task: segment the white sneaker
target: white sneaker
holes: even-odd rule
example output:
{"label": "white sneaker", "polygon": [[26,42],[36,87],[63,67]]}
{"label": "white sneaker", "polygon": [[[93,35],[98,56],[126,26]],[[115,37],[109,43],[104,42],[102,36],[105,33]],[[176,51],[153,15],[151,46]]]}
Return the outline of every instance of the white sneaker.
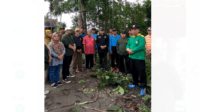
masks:
{"label": "white sneaker", "polygon": [[71,77],[72,78],[76,76],[71,74],[68,76],[66,77]]}
{"label": "white sneaker", "polygon": [[46,97],[46,95],[44,95],[44,100]]}
{"label": "white sneaker", "polygon": [[49,93],[49,90],[45,90],[44,93],[45,95]]}

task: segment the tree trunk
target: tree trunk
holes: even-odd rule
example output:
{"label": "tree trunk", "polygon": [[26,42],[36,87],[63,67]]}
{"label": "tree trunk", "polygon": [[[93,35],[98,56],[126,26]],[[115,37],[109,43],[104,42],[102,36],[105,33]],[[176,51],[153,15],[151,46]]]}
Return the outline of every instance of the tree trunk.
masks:
{"label": "tree trunk", "polygon": [[85,22],[84,20],[85,24],[85,33],[87,33],[87,24],[86,17],[87,19],[86,12],[85,10],[84,12],[84,16]]}
{"label": "tree trunk", "polygon": [[113,4],[112,13],[112,17],[113,19],[112,18],[113,24],[113,26],[112,26],[114,29],[114,0],[113,0]]}
{"label": "tree trunk", "polygon": [[104,26],[105,34],[107,30],[106,29],[106,24],[107,26],[106,22],[107,18],[106,17],[106,3],[103,5],[105,5],[104,9],[105,7],[104,12]]}
{"label": "tree trunk", "polygon": [[[100,31],[100,21],[99,17],[100,13],[99,6],[98,4],[98,27]],[[100,3],[100,2],[99,1],[99,3]]]}
{"label": "tree trunk", "polygon": [[127,2],[126,0],[125,1],[125,6],[124,10],[125,14],[124,12],[125,16],[124,25],[124,30],[126,30],[126,21],[127,17],[126,10],[127,4],[126,6]]}

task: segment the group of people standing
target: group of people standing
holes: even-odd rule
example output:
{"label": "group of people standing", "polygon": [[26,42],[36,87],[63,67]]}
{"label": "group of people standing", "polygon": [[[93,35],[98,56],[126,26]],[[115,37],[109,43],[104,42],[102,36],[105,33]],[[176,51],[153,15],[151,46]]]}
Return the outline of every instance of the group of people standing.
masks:
{"label": "group of people standing", "polygon": [[[100,60],[100,69],[104,69],[106,71],[110,70],[107,64],[107,56],[109,53],[109,58],[111,61],[111,69],[121,75],[125,74],[125,69],[124,64],[126,64],[127,73],[131,74],[133,79],[133,84],[128,86],[131,88],[139,88],[138,83],[140,83],[141,90],[140,95],[146,95],[146,90],[145,88],[147,84],[146,78],[145,67],[145,58],[151,59],[151,28],[147,28],[148,35],[144,37],[144,36],[139,33],[139,26],[134,25],[129,29],[128,36],[125,31],[121,31],[119,36],[117,33],[117,29],[113,28],[109,28],[109,34],[105,34],[105,30],[102,28],[99,29],[99,33],[96,35],[96,29],[94,28],[87,30],[87,34],[84,33],[84,29],[83,27],[75,29],[75,34],[73,37],[71,34],[73,29],[68,28],[64,32],[64,28],[60,28],[59,33],[52,33],[52,31],[48,29],[45,29],[45,81],[48,75],[51,82],[51,86],[55,88],[62,85],[62,84],[59,80],[60,71],[62,66],[62,78],[64,83],[69,83],[71,82],[69,78],[73,78],[77,72],[83,71],[82,62],[82,57],[85,56],[85,69],[87,74],[93,70],[93,66],[97,63],[97,53]],[[69,72],[71,61],[72,65],[73,72],[71,73]],[[45,90],[45,95],[50,91]],[[140,80],[137,78],[140,77]]]}

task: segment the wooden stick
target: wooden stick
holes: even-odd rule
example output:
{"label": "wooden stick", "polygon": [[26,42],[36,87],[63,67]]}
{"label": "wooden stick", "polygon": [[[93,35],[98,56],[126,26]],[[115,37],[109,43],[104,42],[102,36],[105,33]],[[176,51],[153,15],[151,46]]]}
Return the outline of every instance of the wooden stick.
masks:
{"label": "wooden stick", "polygon": [[104,89],[109,96],[112,97],[106,90],[105,87]]}
{"label": "wooden stick", "polygon": [[82,91],[86,86],[84,86],[80,89],[78,90]]}
{"label": "wooden stick", "polygon": [[87,105],[89,103],[97,102],[96,101],[99,95],[99,92],[97,90],[97,95],[94,101],[87,101]]}

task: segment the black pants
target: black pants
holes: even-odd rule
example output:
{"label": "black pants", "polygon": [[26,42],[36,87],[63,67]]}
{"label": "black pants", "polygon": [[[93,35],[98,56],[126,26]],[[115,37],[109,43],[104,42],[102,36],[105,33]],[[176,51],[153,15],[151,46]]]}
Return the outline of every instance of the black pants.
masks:
{"label": "black pants", "polygon": [[107,53],[99,53],[100,63],[100,68],[104,68],[107,69]]}
{"label": "black pants", "polygon": [[116,60],[117,65],[116,68],[120,67],[118,65],[118,54],[116,48],[117,47],[112,47],[111,61],[111,65],[114,69],[115,66],[114,61],[115,63],[115,58]]}
{"label": "black pants", "polygon": [[62,68],[62,76],[63,80],[66,79],[67,76],[69,76],[70,72],[69,73],[70,66],[72,59],[72,55],[70,56],[64,56]]}
{"label": "black pants", "polygon": [[[86,60],[86,70],[89,69],[91,69],[93,66],[93,54],[87,54],[86,56],[85,54]],[[89,65],[90,65],[90,66],[89,67]]]}
{"label": "black pants", "polygon": [[142,88],[146,87],[147,83],[146,77],[145,66],[145,60],[141,60],[133,59],[130,58],[130,67],[132,74],[133,81],[133,85],[138,85],[139,81],[138,80],[138,76],[140,76],[140,85]]}
{"label": "black pants", "polygon": [[124,62],[125,60],[126,66],[127,73],[129,73],[129,66],[130,66],[128,58],[129,58],[128,55],[119,55],[119,63],[118,61],[119,65],[119,68],[120,72],[125,72]]}

